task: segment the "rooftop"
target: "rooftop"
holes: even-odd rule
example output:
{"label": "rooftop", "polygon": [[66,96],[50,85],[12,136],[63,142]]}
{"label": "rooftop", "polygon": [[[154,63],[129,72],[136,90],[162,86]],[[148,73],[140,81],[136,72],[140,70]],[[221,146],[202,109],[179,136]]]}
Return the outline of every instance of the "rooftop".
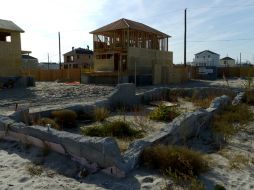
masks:
{"label": "rooftop", "polygon": [[222,58],[221,60],[235,60],[232,58],[227,56],[227,57]]}
{"label": "rooftop", "polygon": [[88,49],[80,48],[75,48],[77,49],[73,49],[73,50],[66,53],[63,55],[75,53],[78,54],[89,54],[89,55],[93,54],[93,51]]}
{"label": "rooftop", "polygon": [[98,34],[100,33],[112,31],[122,29],[132,29],[140,31],[142,31],[155,34],[163,38],[170,37],[172,37],[168,35],[153,28],[144,24],[134,21],[123,18],[122,18],[110,24],[104,26],[89,33],[94,34]]}
{"label": "rooftop", "polygon": [[209,52],[211,54],[220,55],[216,53],[209,50],[204,50],[204,51],[194,54],[197,55],[201,54],[205,52]]}
{"label": "rooftop", "polygon": [[28,59],[32,60],[36,60],[38,59],[29,55],[22,55],[22,59]]}
{"label": "rooftop", "polygon": [[24,30],[22,29],[13,22],[8,20],[4,20],[0,19],[0,29],[7,30],[7,31],[11,31],[22,32],[23,34]]}

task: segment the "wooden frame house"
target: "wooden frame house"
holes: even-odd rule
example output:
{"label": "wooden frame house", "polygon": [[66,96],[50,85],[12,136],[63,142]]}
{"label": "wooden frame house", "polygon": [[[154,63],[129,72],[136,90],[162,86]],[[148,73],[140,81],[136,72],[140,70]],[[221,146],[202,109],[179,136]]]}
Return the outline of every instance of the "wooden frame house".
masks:
{"label": "wooden frame house", "polygon": [[169,51],[168,41],[170,36],[144,24],[126,19],[123,18],[100,28],[89,33],[93,34],[94,56],[94,71],[96,72],[100,71],[102,73],[120,73],[125,76],[142,75],[152,75],[154,66],[156,64],[172,64],[173,60],[173,53]]}

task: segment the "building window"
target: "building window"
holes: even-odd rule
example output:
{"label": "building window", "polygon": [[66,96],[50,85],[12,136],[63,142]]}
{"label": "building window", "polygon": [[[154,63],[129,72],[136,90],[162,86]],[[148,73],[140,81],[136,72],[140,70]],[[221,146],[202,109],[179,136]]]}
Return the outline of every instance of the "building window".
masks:
{"label": "building window", "polygon": [[89,56],[89,60],[91,58],[90,54]]}
{"label": "building window", "polygon": [[0,41],[9,42],[11,42],[11,34],[6,32],[0,32]]}
{"label": "building window", "polygon": [[64,65],[64,69],[68,69],[68,65]]}
{"label": "building window", "polygon": [[73,55],[71,56],[67,56],[67,62],[74,62],[74,56]]}
{"label": "building window", "polygon": [[73,68],[78,68],[78,64],[73,64]]}
{"label": "building window", "polygon": [[77,59],[81,58],[79,57],[81,56],[77,55]]}
{"label": "building window", "polygon": [[208,58],[210,58],[210,55],[208,55]]}

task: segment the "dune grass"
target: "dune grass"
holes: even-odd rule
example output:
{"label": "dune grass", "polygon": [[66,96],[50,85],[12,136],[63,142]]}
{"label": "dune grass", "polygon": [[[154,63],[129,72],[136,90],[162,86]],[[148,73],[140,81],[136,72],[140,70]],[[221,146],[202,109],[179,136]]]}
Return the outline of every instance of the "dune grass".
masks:
{"label": "dune grass", "polygon": [[55,121],[55,120],[48,118],[42,118],[40,119],[39,119],[32,124],[34,125],[38,125],[42,126],[47,127],[48,123],[52,128],[59,130],[60,128],[60,127]]}
{"label": "dune grass", "polygon": [[111,136],[119,138],[132,138],[141,137],[143,136],[143,132],[132,127],[131,126],[128,122],[120,120],[116,120],[111,122],[106,122],[100,125],[92,126],[94,127],[81,128],[81,132],[83,135],[90,136],[95,136],[102,137]]}
{"label": "dune grass", "polygon": [[208,168],[208,164],[201,153],[194,151],[184,147],[171,146],[159,145],[155,145],[157,146],[146,148],[143,152],[141,158],[143,164],[151,168],[158,169],[163,174],[182,178],[187,179],[191,179],[196,176],[197,176]]}
{"label": "dune grass", "polygon": [[72,111],[73,110],[64,109],[62,110],[53,111],[51,114],[54,119],[60,126],[68,128],[73,127],[77,126],[76,125],[76,120],[77,116],[76,112]]}
{"label": "dune grass", "polygon": [[109,111],[108,109],[102,107],[98,107],[94,109],[94,120],[97,121],[101,122],[105,121],[106,118],[109,117],[110,112]]}
{"label": "dune grass", "polygon": [[151,113],[150,111],[149,118],[156,121],[164,121],[169,122],[173,120],[175,118],[180,115],[180,112],[174,107],[170,107],[163,105],[159,105],[159,106],[155,108]]}

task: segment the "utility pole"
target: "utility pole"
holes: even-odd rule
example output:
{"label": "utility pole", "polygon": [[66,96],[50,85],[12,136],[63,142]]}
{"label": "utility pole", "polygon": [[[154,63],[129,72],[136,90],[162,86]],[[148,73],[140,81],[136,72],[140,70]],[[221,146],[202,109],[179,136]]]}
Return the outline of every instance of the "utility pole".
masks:
{"label": "utility pole", "polygon": [[49,69],[49,52],[48,54],[48,71]]}
{"label": "utility pole", "polygon": [[58,32],[59,48],[59,69],[61,69],[61,45],[60,32]]}
{"label": "utility pole", "polygon": [[184,36],[184,65],[186,68],[186,47],[187,33],[187,7],[185,10],[185,21]]}
{"label": "utility pole", "polygon": [[241,52],[240,54],[240,68],[241,66]]}

